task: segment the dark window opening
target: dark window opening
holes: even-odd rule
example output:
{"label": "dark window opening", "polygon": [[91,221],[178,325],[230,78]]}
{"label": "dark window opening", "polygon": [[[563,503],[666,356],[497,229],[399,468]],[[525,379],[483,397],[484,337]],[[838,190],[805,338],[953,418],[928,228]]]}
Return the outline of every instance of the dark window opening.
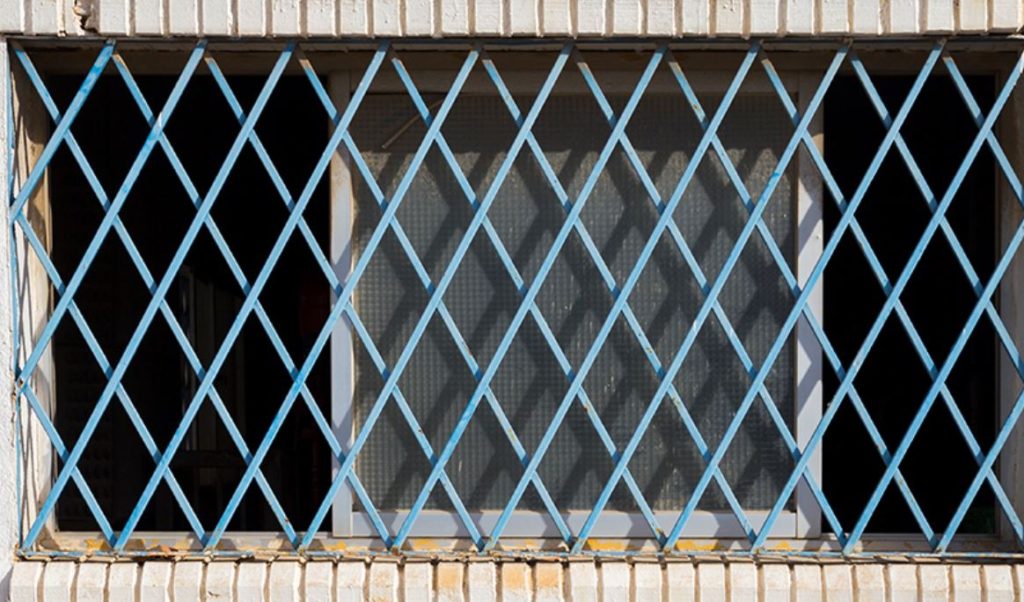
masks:
{"label": "dark window opening", "polygon": [[[889,317],[854,384],[891,453],[895,452],[932,382],[895,312]],[[977,470],[977,465],[941,398],[935,402],[900,469],[934,531],[944,530]],[[901,300],[936,365],[942,365],[977,298],[941,231],[930,242]],[[881,166],[856,215],[890,281],[896,282],[932,214],[894,146]],[[978,131],[951,80],[939,77],[928,80],[901,133],[937,199],[942,197]],[[853,235],[847,231],[825,275],[825,329],[845,366],[849,367],[885,300],[881,288]],[[824,444],[824,490],[845,529],[852,529],[884,471],[883,463],[850,399],[846,399],[826,434]],[[826,160],[846,197],[851,198],[886,132],[859,81],[851,76],[836,80],[824,105]],[[988,150],[983,148],[951,204],[946,217],[982,282],[987,282],[1002,246],[998,239],[994,164]],[[997,341],[990,323],[982,318],[946,384],[981,447],[987,453],[994,436],[997,413]],[[870,532],[921,532],[895,482],[891,483],[866,531]],[[984,484],[959,530],[964,533],[993,533],[996,527],[996,513],[991,489]],[[891,114],[895,115],[913,83],[913,77],[874,77],[874,81]],[[994,100],[992,77],[971,77],[968,83],[985,112]],[[827,241],[841,215],[834,202],[827,196],[825,219]],[[832,399],[839,383],[832,370],[824,368],[825,404]]]}
{"label": "dark window opening", "polygon": [[[244,294],[208,229],[202,228],[175,277],[165,301],[204,367],[209,367],[243,303]],[[210,214],[249,283],[255,279],[288,217],[285,206],[252,145],[245,145]],[[255,452],[292,381],[255,312],[249,316],[215,380],[215,388],[251,453]],[[124,377],[123,385],[161,451],[168,444],[200,382],[163,315],[157,313]],[[162,278],[196,212],[162,148],[156,147],[119,215],[156,281]],[[115,530],[124,524],[156,466],[117,397],[111,401],[78,466]],[[111,364],[117,364],[151,297],[116,232],[108,234],[75,299]],[[301,364],[329,311],[329,285],[300,233],[292,234],[259,299],[294,363]],[[239,482],[246,464],[210,400],[206,398],[173,459],[171,470],[206,529],[212,529]],[[331,456],[326,442],[301,398],[291,409],[261,468],[286,514],[296,526],[308,523],[329,485]],[[327,114],[295,107],[319,107],[305,79],[285,76],[278,84],[255,130],[293,197],[299,195],[327,141]],[[102,78],[72,129],[109,196],[114,197],[149,130],[121,80],[115,75]],[[196,74],[168,123],[167,136],[200,195],[208,191],[241,127],[211,77]],[[67,148],[61,147],[50,170],[55,265],[64,279],[69,279],[104,214]],[[54,340],[58,429],[71,447],[107,382],[75,325],[63,320]],[[143,530],[190,530],[166,482],[161,482],[138,527]],[[228,528],[239,530],[280,530],[279,525],[256,482],[252,483]],[[96,524],[76,486],[70,485],[56,508],[60,530],[95,530]],[[327,178],[323,178],[304,214],[320,248],[328,252]],[[326,352],[306,383],[327,421],[331,421]],[[248,111],[264,83],[262,76],[229,79],[241,105]],[[156,111],[174,84],[173,78],[142,77],[138,81]],[[52,86],[62,107],[78,87],[78,78],[54,78]]]}

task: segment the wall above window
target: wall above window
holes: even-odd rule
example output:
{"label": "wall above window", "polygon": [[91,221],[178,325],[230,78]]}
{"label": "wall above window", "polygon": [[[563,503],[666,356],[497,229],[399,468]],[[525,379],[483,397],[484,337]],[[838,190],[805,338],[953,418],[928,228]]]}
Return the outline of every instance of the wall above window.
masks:
{"label": "wall above window", "polygon": [[566,37],[783,36],[831,35],[902,36],[926,34],[1016,33],[1024,24],[1021,3],[1011,0],[974,1],[874,0],[648,0],[570,0],[551,2],[536,0],[310,0],[251,0],[239,2],[220,0],[5,0],[0,15],[0,33],[35,35],[172,36],[222,36],[267,37],[292,36],[327,37],[407,36],[412,37],[528,36]]}

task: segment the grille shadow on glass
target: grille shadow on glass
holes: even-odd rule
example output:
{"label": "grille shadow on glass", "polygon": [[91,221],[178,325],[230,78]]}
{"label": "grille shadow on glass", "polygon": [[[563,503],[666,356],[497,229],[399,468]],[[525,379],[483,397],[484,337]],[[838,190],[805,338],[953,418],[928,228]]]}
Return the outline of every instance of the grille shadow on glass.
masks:
{"label": "grille shadow on glass", "polygon": [[[619,154],[607,165],[581,218],[616,278],[622,280],[634,264],[657,215],[631,165]],[[566,387],[565,378],[539,332],[524,325],[491,386],[527,449],[534,449]],[[521,156],[505,181],[488,216],[528,283],[565,215],[532,157]],[[430,154],[397,216],[428,270],[437,275],[444,269],[473,212],[440,153]],[[520,299],[490,245],[481,240],[463,261],[445,302],[481,364],[487,364]],[[578,363],[594,338],[613,301],[581,244],[573,240],[563,252],[537,301],[570,361]],[[399,385],[436,448],[444,443],[475,383],[439,320],[420,345]],[[383,355],[393,360],[407,340],[427,297],[394,238],[385,238],[356,297],[357,308]],[[623,323],[604,350],[584,386],[615,441],[627,440],[657,384],[657,377]],[[663,359],[672,356],[703,297],[677,248],[661,244],[637,288],[631,306]],[[675,218],[707,276],[715,277],[746,214],[719,161],[707,158]],[[709,327],[675,383],[706,438],[716,444],[748,379],[721,331]],[[554,95],[532,131],[571,198],[577,194],[608,134],[597,106],[589,97]],[[791,300],[764,247],[752,242],[722,295],[722,304],[753,358],[763,357]],[[522,470],[491,411],[481,407],[453,457],[450,475],[470,508],[501,510]],[[654,510],[678,510],[705,465],[676,415],[666,404],[630,467]],[[571,411],[539,473],[562,510],[588,510],[611,470],[611,461],[579,406]],[[630,138],[663,196],[669,196],[701,132],[691,112],[674,95],[650,95],[630,122]],[[409,442],[408,427],[392,407],[360,456],[358,472],[380,508],[405,509],[414,501],[430,468],[421,450]],[[461,166],[480,195],[490,183],[515,132],[500,98],[472,95],[459,101],[442,130]],[[420,122],[393,135],[415,113],[404,96],[372,95],[351,131],[384,193],[391,194],[426,130]],[[766,94],[739,97],[720,135],[738,145],[729,151],[751,191],[762,190],[792,129],[776,100]],[[752,414],[722,469],[746,509],[766,509],[772,504],[793,464],[766,415]],[[794,170],[786,171],[765,221],[792,262],[795,195]],[[784,416],[794,417],[793,345],[778,360],[769,387]],[[379,374],[367,355],[357,351],[356,428],[380,389]],[[376,224],[380,212],[365,183],[356,187],[356,248]],[[624,490],[613,499],[610,509],[635,512],[635,503]],[[705,497],[703,510],[728,510],[716,491]],[[520,506],[525,509],[544,510],[534,494]],[[429,507],[450,509],[448,499],[435,495]],[[612,103],[621,106],[626,98],[612,97]],[[720,96],[706,99],[714,107]]]}

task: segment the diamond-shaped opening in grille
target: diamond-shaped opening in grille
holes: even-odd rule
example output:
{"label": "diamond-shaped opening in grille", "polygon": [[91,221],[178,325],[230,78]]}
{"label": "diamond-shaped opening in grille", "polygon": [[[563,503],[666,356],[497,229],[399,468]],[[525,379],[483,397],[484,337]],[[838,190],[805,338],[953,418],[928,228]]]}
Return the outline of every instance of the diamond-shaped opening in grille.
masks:
{"label": "diamond-shaped opening in grille", "polygon": [[[240,129],[239,122],[204,64],[197,69],[197,74],[184,92],[176,112],[179,118],[170,120],[164,133],[173,146],[179,160],[201,196],[208,192]],[[228,77],[229,81],[238,95],[262,84],[265,78],[248,78]],[[249,112],[252,102],[248,98],[239,101],[244,111]],[[163,156],[163,150],[155,149],[154,154]],[[250,82],[256,79],[260,82],[255,84]]]}
{"label": "diamond-shaped opening in grille", "polygon": [[[924,343],[937,364],[941,364],[960,335],[964,325],[976,304],[979,297],[965,276],[947,242],[938,234],[925,252],[911,277],[901,300],[919,332]],[[987,214],[988,220],[981,216],[969,220],[982,223],[980,228],[972,224],[972,230],[994,232],[995,226],[992,217],[995,213],[992,203],[994,195],[988,194],[979,199],[978,205],[988,205],[992,211]],[[993,255],[995,251],[990,244],[986,249],[976,250],[979,245],[974,244],[978,261],[976,270],[990,271],[995,262]],[[987,365],[991,364],[991,356],[977,359]],[[991,326],[989,316],[982,316],[982,321]],[[979,285],[979,289],[986,284],[983,280]],[[992,346],[985,352],[991,355]],[[942,303],[936,303],[935,299],[942,299]]]}
{"label": "diamond-shaped opening in grille", "polygon": [[[126,350],[131,336],[142,319],[146,306],[152,297],[140,277],[124,246],[114,233],[110,233],[103,242],[74,294],[73,299],[94,334],[99,345],[111,364],[116,364]],[[65,222],[57,231],[75,237],[93,235],[92,229],[83,230],[59,213],[54,215],[54,223],[61,221]],[[54,255],[61,255],[62,242],[55,241]],[[69,311],[61,316],[61,322],[73,320]],[[60,275],[67,280],[71,277],[69,273]]]}
{"label": "diamond-shaped opening in grille", "polygon": [[[659,408],[650,425],[646,430],[628,468],[653,511],[681,511],[707,464],[692,436],[686,428],[676,406],[671,399],[666,399]],[[714,484],[704,496],[699,506],[699,510],[714,510],[721,497],[720,490]],[[617,509],[637,504],[634,499],[622,500],[617,496],[612,498],[608,508]],[[620,414],[635,414],[636,410],[629,407],[618,408]],[[650,391],[645,391],[644,402],[648,401],[655,387],[650,387]],[[608,419],[610,429],[615,422],[624,423],[623,417],[615,421]],[[621,440],[627,439],[632,433],[620,434]],[[723,511],[728,512],[727,506],[721,505]],[[707,422],[703,421],[698,426],[707,426]],[[664,524],[664,528],[670,528],[672,524]]]}
{"label": "diamond-shaped opening in grille", "polygon": [[[905,332],[895,316],[890,316],[853,382],[854,387],[890,453],[895,452],[931,382]],[[846,483],[837,487],[825,480],[825,491],[841,523],[848,528],[855,523],[884,470],[877,447],[864,441],[868,432],[862,418],[855,413],[845,412],[833,421],[826,435],[823,453],[826,466],[840,466]],[[874,516],[872,530],[918,532],[917,524],[905,511],[907,504],[894,487],[895,497],[889,495]],[[823,403],[836,403],[834,395],[840,382],[831,371],[826,371],[823,381]],[[853,336],[859,345],[866,333],[851,334],[836,327],[830,330],[829,336],[840,341],[846,336]],[[848,460],[851,450],[862,450],[855,465]],[[855,407],[848,396],[842,402],[843,406]],[[857,447],[856,441],[864,442],[864,447]],[[915,491],[914,495],[920,497],[924,493]]]}
{"label": "diamond-shaped opening in grille", "polygon": [[[166,272],[195,214],[193,202],[163,151],[158,147],[149,158],[118,215],[153,279],[157,282]],[[141,277],[134,266],[125,264],[124,277],[142,282]],[[125,243],[116,231],[110,231],[107,244],[113,243],[124,248]]]}
{"label": "diamond-shaped opening in grille", "polygon": [[[921,99],[946,98],[946,102],[934,103],[922,103],[911,112],[902,131],[914,156],[923,166],[924,176],[940,198],[946,191],[978,131],[978,127],[952,80],[947,77],[932,77],[921,93]],[[986,117],[994,100],[997,89],[991,76],[979,75],[967,77],[966,81],[974,100],[981,106],[982,118]],[[875,78],[883,97],[892,112],[905,92],[897,83],[890,85],[886,78]],[[958,197],[978,194],[977,187],[991,185],[991,166],[980,176],[975,176],[963,184]],[[937,67],[936,72],[945,76],[945,69]]]}
{"label": "diamond-shaped opening in grille", "polygon": [[[321,104],[305,75],[291,75],[281,78],[255,127],[255,131],[294,200],[298,198],[310,179],[314,168],[324,151],[330,131],[325,125],[325,113],[319,109]],[[247,87],[259,90],[263,83],[263,78],[245,78],[243,83],[236,78],[236,88]],[[319,194],[326,194],[328,178],[325,174],[317,182]],[[241,96],[249,96],[248,92],[235,92]],[[321,77],[321,83],[326,87],[326,78]],[[307,107],[309,110],[296,110],[296,107]]]}
{"label": "diamond-shaped opening in grille", "polygon": [[[567,381],[533,318],[527,318],[505,356],[491,387],[504,413],[528,454],[536,450],[545,431],[551,422],[554,411],[566,391]],[[483,443],[491,450],[487,462],[493,466],[498,478],[484,480],[493,482],[473,484],[472,492],[481,489],[486,495],[482,497],[489,508],[503,508],[523,473],[520,462],[499,425],[494,412],[484,400],[484,406],[476,412],[477,429],[467,432],[459,451],[466,456],[483,441],[489,440],[493,443]],[[567,486],[560,475],[550,474],[547,470],[551,462],[541,462],[539,473],[555,502],[563,510],[568,508],[566,497],[560,497],[563,488]],[[527,488],[519,505],[519,509],[541,511],[545,507],[533,486]],[[572,420],[575,415],[571,410],[566,420]]]}
{"label": "diamond-shaped opening in grille", "polygon": [[[371,426],[366,423],[366,415],[382,384],[374,375],[358,371],[353,403],[354,432],[358,435],[365,429],[372,429],[357,457],[354,469],[373,503],[381,510],[397,510],[409,508],[422,488],[430,471],[430,463],[415,439],[408,423],[398,405],[392,400],[385,406],[375,423]],[[421,424],[426,432],[430,428],[436,429],[443,416],[423,417]],[[364,389],[374,380],[378,380],[378,387],[371,389]],[[362,503],[353,495],[358,509],[364,509]]]}
{"label": "diamond-shaped opening in grille", "polygon": [[[419,424],[435,453],[440,453],[451,434],[467,401],[472,393],[476,382],[454,344],[451,335],[439,319],[435,317],[420,340],[398,384]],[[473,439],[468,441],[469,431],[463,438],[448,466],[459,491],[468,491],[473,485],[475,477],[479,477],[479,462],[487,456],[486,449],[496,446],[508,447],[497,430],[483,433],[473,428]],[[408,452],[426,458],[417,442],[406,434]],[[414,498],[422,487],[423,481],[409,485]],[[492,445],[487,443],[487,437],[482,435],[497,436]],[[409,426],[403,418],[404,432],[408,433]],[[483,413],[489,411],[481,407],[474,418]],[[423,473],[424,480],[430,469],[427,462],[427,471]],[[443,499],[443,495],[434,499]]]}
{"label": "diamond-shaped opening in grille", "polygon": [[[591,511],[611,476],[615,463],[601,442],[591,418],[578,400],[574,400],[538,470],[540,476],[560,510],[586,516]],[[621,479],[617,484],[606,507],[607,512],[638,512],[639,507],[624,483]],[[610,413],[614,413],[617,420],[613,421],[602,418],[611,430],[625,420],[619,417],[625,413],[632,413],[628,409],[616,412],[614,407]],[[613,431],[612,438],[620,443],[619,450],[628,438],[619,427],[620,435],[617,439]],[[524,502],[519,507],[524,509]],[[649,530],[644,536],[650,535]]]}
{"label": "diamond-shaped opening in grille", "polygon": [[[849,530],[855,524],[871,493],[871,488],[879,482],[885,467],[877,448],[852,403],[847,398],[839,407],[831,425],[816,448],[821,459],[824,475],[842,474],[844,478],[826,478],[819,484],[843,528]],[[901,525],[904,531],[914,531],[916,526],[912,517]],[[885,413],[879,412],[871,418],[877,422],[885,418]],[[891,438],[886,440],[887,447],[898,445],[898,439]],[[856,459],[856,470],[849,470],[851,456]],[[906,503],[896,505],[898,509],[906,509]],[[826,391],[835,391],[834,384]]]}
{"label": "diamond-shaped opening in grille", "polygon": [[[556,467],[571,459],[569,470],[563,469],[562,480],[572,486],[575,474],[584,474],[590,483],[580,488],[573,498],[577,504],[592,501],[594,483],[599,491],[603,489],[614,465],[589,415],[590,410],[600,420],[618,450],[626,446],[657,386],[657,380],[640,344],[624,320],[620,318],[603,344],[583,386],[593,410],[584,409],[578,400],[573,400],[571,419],[559,432],[563,448],[575,450],[573,456],[553,448],[545,460]],[[603,318],[607,315],[611,301],[597,302],[581,318],[569,346],[589,347]],[[627,490],[620,486],[610,502],[609,509],[628,511],[636,507]],[[648,466],[661,458],[634,457],[629,467],[635,471],[641,464]],[[672,491],[669,495],[678,498],[682,492]]]}
{"label": "diamond-shaped opening in grille", "polygon": [[[251,146],[246,146],[241,152],[218,197],[210,214],[246,277],[252,282],[263,269],[287,219],[288,212],[273,187],[271,180]],[[210,252],[221,258],[221,252],[213,248]],[[278,263],[274,267],[279,270],[282,266]]]}
{"label": "diamond-shaped opening in grille", "polygon": [[[209,398],[203,401],[170,465],[170,470],[176,477],[199,519],[207,530],[212,529],[224,508],[244,469],[244,460],[232,443],[229,433]],[[160,498],[154,497],[147,509],[147,514],[153,518],[174,515],[179,523],[185,519],[175,501],[168,497]],[[178,401],[161,429],[166,432],[177,427],[181,420],[183,412],[182,403]],[[218,393],[230,411],[239,409],[234,390],[229,387],[218,388]],[[167,447],[163,436],[159,440],[162,451]],[[247,433],[244,423],[238,425],[242,433]],[[232,416],[236,423],[242,420],[237,414]],[[147,529],[144,519],[138,529]],[[177,529],[184,529],[188,526],[177,525]]]}
{"label": "diamond-shaped opening in grille", "polygon": [[[143,478],[124,480],[122,476],[128,472],[149,476],[155,468],[156,462],[147,450],[120,402],[115,397],[105,411],[87,445],[78,466],[115,531],[125,523],[139,498],[146,484]],[[167,488],[160,487],[149,504],[152,509],[142,523],[144,529],[171,529],[189,531],[189,526]],[[85,519],[79,512],[88,513],[75,483],[69,483],[61,496],[57,513],[58,529],[70,531],[80,530],[94,531],[98,528],[90,512]],[[135,394],[131,400],[140,406],[144,401],[144,397]],[[113,457],[123,458],[116,468],[110,463]],[[65,440],[69,446],[76,440]],[[65,502],[71,503],[64,509]]]}
{"label": "diamond-shaped opening in grille", "polygon": [[[274,328],[275,334],[290,354],[295,365],[300,366],[312,349],[313,343],[323,327],[331,308],[331,287],[324,270],[330,271],[333,267],[320,265],[309,242],[303,234],[296,232],[289,239],[260,296],[261,304]],[[329,222],[329,206],[327,194],[314,196],[303,214],[313,238],[312,243],[319,252],[321,257],[328,261],[329,251],[324,240],[328,236]]]}
{"label": "diamond-shaped opening in grille", "polygon": [[[198,378],[163,317],[159,315],[149,327],[123,380],[142,421],[154,440],[157,454],[164,453],[181,421],[188,403],[198,383]],[[217,511],[209,506],[216,498],[203,488],[203,481],[227,478],[216,471],[224,469],[223,454],[209,447],[208,440],[216,441],[219,418],[214,415],[209,400],[205,400],[197,416],[186,431],[185,439],[172,458],[170,470],[176,477],[184,495],[203,523],[208,525],[217,518]],[[134,505],[139,499],[146,482],[157,467],[152,453],[141,447],[141,435],[136,434],[137,426],[122,418],[115,432],[123,435],[115,439],[116,448],[114,456],[116,472],[139,487],[123,495],[118,491],[117,503]],[[148,503],[137,528],[144,530],[191,530],[184,513],[172,495],[165,481],[161,480],[154,496]],[[206,441],[208,448],[205,456],[197,452],[196,441]],[[193,348],[200,346],[191,330],[185,334]],[[115,397],[108,412],[113,412],[113,406],[121,407],[121,401]],[[127,518],[126,514],[115,522],[118,526]],[[223,396],[226,389],[222,386],[217,391]],[[174,315],[180,319],[180,305]]]}
{"label": "diamond-shaped opening in grille", "polygon": [[[68,450],[78,441],[88,417],[101,393],[106,380],[76,325],[69,318],[59,326],[49,353],[44,356],[34,378],[30,382],[32,390],[42,406],[49,411],[48,415]],[[98,497],[104,512],[109,512],[113,474],[108,465],[116,439],[110,435],[108,423],[103,423],[91,440],[79,462],[79,468],[89,486]],[[69,483],[57,507],[57,520],[59,528],[67,530],[97,530],[97,524],[75,484]],[[46,449],[56,465],[62,465],[55,460],[57,454],[36,415],[26,403],[23,407],[22,418],[28,429],[23,433],[26,448]],[[54,398],[59,390],[61,395],[59,403],[54,404]],[[51,381],[49,374],[54,373],[56,378]],[[23,355],[29,352],[26,346]]]}
{"label": "diamond-shaped opening in grille", "polygon": [[[909,449],[901,468],[911,489],[918,495],[922,510],[937,531],[944,531],[978,470],[978,464],[942,398],[936,400]],[[977,367],[967,358],[947,383],[966,424],[984,454],[991,448],[996,422],[995,408],[990,405],[979,407],[974,400],[976,393],[973,388],[989,387],[988,398],[995,398],[993,380],[979,383],[971,370]],[[969,521],[979,528],[987,522],[989,529],[980,533],[994,533],[996,508],[992,488],[985,482],[975,500],[974,511],[985,514],[972,516]],[[979,350],[990,354],[993,344],[991,333],[979,328],[977,339],[972,342],[976,357]],[[942,488],[934,487],[930,483],[935,466],[943,466],[944,482]],[[964,534],[971,531],[959,530]]]}
{"label": "diamond-shaped opening in grille", "polygon": [[[728,341],[720,324],[711,318],[700,332],[674,380],[675,388],[712,454],[725,443],[728,447],[719,467],[744,508],[769,508],[778,496],[783,483],[793,468],[793,463],[778,427],[772,421],[760,394],[756,397],[731,441],[726,442],[724,436],[750,386],[750,379],[733,347]],[[765,386],[790,432],[795,431],[796,399],[792,350],[788,348],[775,361],[765,381]],[[699,508],[720,511],[728,509],[719,489],[709,489]],[[761,342],[766,333],[773,338],[778,334],[776,328],[752,331],[758,336],[746,337],[745,347]],[[699,470],[684,477],[691,489],[704,471],[705,463],[701,461]],[[681,417],[677,429],[684,428]],[[665,399],[666,406],[672,403],[671,399]]]}
{"label": "diamond-shaped opening in grille", "polygon": [[[262,441],[291,383],[291,378],[278,358],[260,324],[251,316],[232,345],[212,384],[250,453],[254,453]],[[193,479],[205,523],[209,529],[225,509],[241,478],[246,465],[222,417],[215,410],[213,400],[208,396],[203,399],[198,413],[187,429],[186,434],[171,464],[176,473],[188,474]],[[279,526],[254,482],[243,499],[243,506],[233,518],[232,527],[248,530],[278,530]],[[211,316],[197,316],[197,331],[213,330],[202,334],[213,338],[222,337],[229,325],[223,317],[233,318],[239,301],[213,292],[214,302],[226,304],[234,310]],[[298,447],[303,437],[295,419],[286,419],[277,436],[296,444],[295,466],[302,464],[304,468],[315,463],[317,459],[298,452],[311,450]],[[280,481],[269,480],[286,512],[301,505],[300,497],[311,490],[312,481],[304,488],[284,487]],[[192,401],[201,382],[198,378],[189,378],[182,408]],[[204,347],[212,342],[197,336],[197,346],[202,353],[210,353]],[[276,464],[268,457],[262,469],[268,471]],[[326,398],[327,391],[320,387],[319,396]],[[218,340],[215,351],[225,342]],[[322,376],[310,382],[322,382]],[[320,463],[330,461],[320,456]],[[197,295],[205,295],[199,287]],[[206,359],[203,366],[211,366]]]}
{"label": "diamond-shaped opening in grille", "polygon": [[[304,529],[310,522],[316,509],[325,496],[330,485],[332,460],[330,447],[305,400],[300,398],[296,400],[275,438],[261,466],[269,484],[275,492],[287,517],[297,529]],[[324,353],[306,382],[317,405],[327,424],[331,424],[329,388],[330,368],[329,354]],[[249,487],[252,492],[260,492],[254,481]],[[264,500],[264,495],[260,494],[249,498]],[[328,516],[324,525],[330,525]]]}
{"label": "diamond-shaped opening in grille", "polygon": [[[150,127],[137,105],[124,81],[114,68],[114,58],[108,64],[106,74],[99,78],[69,130],[84,154],[89,160],[98,180],[110,198],[115,196],[150,131]],[[77,93],[82,80],[79,75],[53,75],[43,77],[58,109],[63,114]],[[136,79],[140,90],[154,113],[160,112],[177,77],[146,77]],[[179,119],[189,119],[178,106],[166,122],[172,123]],[[176,75],[184,65],[184,60],[172,59],[170,67]],[[130,70],[136,63],[134,57],[125,54],[124,61]],[[89,202],[96,203],[90,189],[84,187],[81,193],[90,195]],[[34,89],[28,97],[36,98]],[[81,170],[76,163],[73,170]]]}

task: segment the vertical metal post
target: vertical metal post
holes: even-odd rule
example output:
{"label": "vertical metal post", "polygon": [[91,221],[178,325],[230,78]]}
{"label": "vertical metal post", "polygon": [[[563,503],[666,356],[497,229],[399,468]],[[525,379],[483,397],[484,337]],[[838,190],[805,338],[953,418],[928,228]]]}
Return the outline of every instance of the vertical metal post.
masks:
{"label": "vertical metal post", "polygon": [[[797,277],[802,288],[806,285],[807,277],[821,256],[824,243],[823,202],[823,186],[821,174],[814,168],[814,162],[807,149],[802,149],[798,158],[798,181],[796,222],[797,234]],[[822,346],[815,333],[806,320],[800,320],[796,330],[797,347],[796,356],[796,440],[801,449],[806,448],[815,427],[822,417],[822,389],[823,361]],[[821,512],[813,492],[805,481],[801,480],[796,489],[797,537],[815,537],[821,534]],[[812,73],[800,73],[798,99],[801,115],[805,112],[816,87],[817,77]],[[820,324],[824,323],[823,280],[821,276],[808,297],[807,306]],[[808,131],[820,153],[824,153],[823,122],[822,111],[817,111],[808,127]],[[808,462],[808,469],[818,477],[818,486],[823,488],[822,457],[819,447]]]}
{"label": "vertical metal post", "polygon": [[[355,208],[348,152],[345,145],[339,145],[331,158],[330,169],[330,245],[329,258],[339,283],[347,282],[352,266],[352,229]],[[355,384],[352,329],[350,323],[343,314],[335,323],[330,342],[331,406],[331,426],[346,456],[354,438],[354,423],[352,398]],[[352,494],[350,486],[341,486],[333,500],[332,515],[332,531],[335,536],[352,535]],[[348,71],[336,71],[328,74],[328,87],[331,99],[338,113],[344,113],[350,94],[350,75]],[[332,477],[337,475],[340,464],[335,457],[332,462]],[[332,303],[339,303],[337,295],[332,291]],[[353,293],[351,301],[355,307],[357,295]],[[329,126],[333,128],[333,123],[328,119]]]}

